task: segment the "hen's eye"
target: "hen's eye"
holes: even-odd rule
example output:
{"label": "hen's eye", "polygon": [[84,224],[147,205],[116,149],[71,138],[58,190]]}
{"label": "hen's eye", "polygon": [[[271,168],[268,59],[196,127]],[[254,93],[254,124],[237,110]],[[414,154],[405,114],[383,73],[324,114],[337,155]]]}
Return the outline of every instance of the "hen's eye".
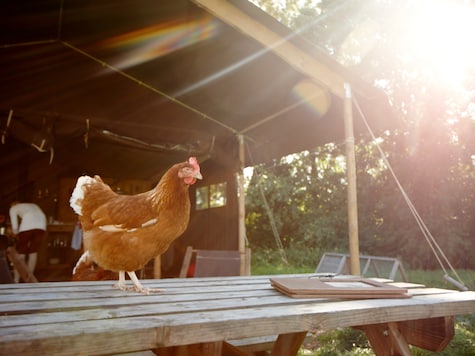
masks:
{"label": "hen's eye", "polygon": [[182,177],[186,177],[192,175],[193,170],[189,167],[183,167],[180,171],[179,176]]}

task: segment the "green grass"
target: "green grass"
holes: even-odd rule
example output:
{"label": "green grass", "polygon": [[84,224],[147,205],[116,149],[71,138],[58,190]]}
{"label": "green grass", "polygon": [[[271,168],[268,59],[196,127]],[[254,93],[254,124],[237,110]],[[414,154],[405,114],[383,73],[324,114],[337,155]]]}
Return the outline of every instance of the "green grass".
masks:
{"label": "green grass", "polygon": [[[365,334],[361,331],[350,328],[341,329],[321,333],[308,338],[306,342],[299,352],[298,356],[352,356],[375,355],[370,346]],[[316,251],[289,251],[288,256],[289,264],[284,263],[276,251],[257,251],[252,250],[252,275],[290,274],[295,273],[313,273],[318,263],[321,255]],[[445,356],[475,356],[475,314],[456,317],[455,336],[443,352],[432,352],[412,347],[413,356],[430,356],[434,355]],[[451,289],[458,289],[444,279],[444,270],[411,270],[405,269],[409,282],[423,284],[429,287]],[[459,276],[469,290],[475,290],[475,270],[456,270]],[[457,279],[454,275],[450,274],[452,278]],[[316,260],[314,256],[319,256]]]}
{"label": "green grass", "polygon": [[[343,328],[341,329],[328,331],[308,338],[298,353],[299,356],[350,356],[375,355],[363,331],[350,328]],[[411,347],[414,356],[432,356],[436,355],[441,356],[475,356],[475,315],[457,317],[455,327],[455,333],[454,337],[446,348],[441,352],[432,352],[414,347]]]}
{"label": "green grass", "polygon": [[322,254],[311,249],[305,249],[301,250],[293,249],[286,251],[286,256],[288,263],[284,262],[281,256],[277,251],[268,249],[263,249],[259,250],[252,250],[252,263],[251,270],[253,275],[268,275],[281,274],[304,273],[309,273],[314,272]]}
{"label": "green grass", "polygon": [[[409,282],[415,283],[419,283],[423,284],[427,286],[440,288],[451,289],[456,289],[458,288],[444,279],[445,272],[441,270],[432,270],[428,271],[424,270],[406,270],[407,277]],[[462,281],[469,290],[475,290],[475,270],[457,270],[457,275],[458,274]],[[454,274],[450,273],[449,274],[452,278],[457,279]]]}

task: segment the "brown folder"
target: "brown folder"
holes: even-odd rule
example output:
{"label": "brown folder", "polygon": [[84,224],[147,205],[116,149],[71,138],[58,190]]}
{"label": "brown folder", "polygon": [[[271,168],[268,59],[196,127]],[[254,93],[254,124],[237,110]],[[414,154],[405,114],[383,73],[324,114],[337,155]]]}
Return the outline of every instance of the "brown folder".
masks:
{"label": "brown folder", "polygon": [[406,289],[375,281],[370,279],[358,278],[329,278],[307,277],[285,277],[281,278],[270,278],[271,285],[277,290],[293,298],[332,298],[355,299],[394,298],[406,298],[410,297]]}

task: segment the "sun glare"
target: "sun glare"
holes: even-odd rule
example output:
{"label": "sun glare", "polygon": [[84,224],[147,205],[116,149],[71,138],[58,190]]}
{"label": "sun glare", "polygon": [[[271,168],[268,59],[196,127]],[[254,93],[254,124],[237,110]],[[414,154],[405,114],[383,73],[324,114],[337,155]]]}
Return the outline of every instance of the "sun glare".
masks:
{"label": "sun glare", "polygon": [[457,4],[450,1],[437,0],[414,2],[414,13],[410,16],[411,20],[406,28],[407,36],[411,41],[410,45],[411,57],[422,67],[436,75],[438,80],[448,85],[458,86],[462,83],[470,68],[475,62],[475,46],[473,46],[473,35],[475,35],[475,10],[472,6]]}
{"label": "sun glare", "polygon": [[135,46],[137,49],[130,50],[127,56],[114,65],[120,69],[126,69],[133,66],[144,63],[205,40],[216,35],[219,29],[219,23],[210,16],[204,16],[191,22],[186,19],[178,19],[168,22],[161,22],[156,25],[143,28],[115,37],[110,38],[99,44],[103,47],[109,49],[124,48]]}

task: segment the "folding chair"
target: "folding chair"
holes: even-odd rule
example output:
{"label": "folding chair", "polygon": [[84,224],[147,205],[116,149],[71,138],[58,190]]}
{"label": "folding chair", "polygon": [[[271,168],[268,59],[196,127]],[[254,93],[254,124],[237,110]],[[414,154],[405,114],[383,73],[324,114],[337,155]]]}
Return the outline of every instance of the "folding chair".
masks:
{"label": "folding chair", "polygon": [[[241,267],[241,253],[236,250],[204,250],[194,249],[190,246],[188,246],[185,253],[182,266],[179,277],[184,278],[188,276],[199,277],[226,276],[239,276]],[[243,257],[248,261],[250,257],[250,250],[246,248],[246,252]],[[196,257],[193,259],[193,253]]]}

